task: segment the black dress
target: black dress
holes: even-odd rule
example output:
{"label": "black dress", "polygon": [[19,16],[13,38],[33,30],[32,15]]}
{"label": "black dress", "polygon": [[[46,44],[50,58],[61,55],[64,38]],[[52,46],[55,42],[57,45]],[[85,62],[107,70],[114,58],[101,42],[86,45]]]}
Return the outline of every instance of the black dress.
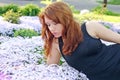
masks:
{"label": "black dress", "polygon": [[86,27],[85,22],[81,27],[83,34],[83,38],[84,40],[82,41],[71,55],[65,55],[62,53],[62,49],[63,43],[61,36],[59,39],[59,46],[61,53],[63,57],[69,65],[73,67],[79,71],[82,72],[87,75],[87,77],[91,80],[120,80],[120,44],[115,44],[107,46],[100,41],[102,40],[94,38],[90,36],[86,30]]}

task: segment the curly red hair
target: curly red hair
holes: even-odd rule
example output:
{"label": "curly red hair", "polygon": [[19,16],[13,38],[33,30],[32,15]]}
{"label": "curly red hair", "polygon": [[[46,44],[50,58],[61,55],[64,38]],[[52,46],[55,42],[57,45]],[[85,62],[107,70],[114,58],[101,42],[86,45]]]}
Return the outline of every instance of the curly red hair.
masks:
{"label": "curly red hair", "polygon": [[46,16],[50,19],[57,23],[59,23],[63,25],[64,27],[63,33],[62,34],[62,38],[64,38],[64,44],[62,50],[63,54],[67,55],[72,53],[76,48],[80,42],[81,42],[83,38],[82,37],[82,32],[80,26],[80,24],[74,20],[74,18],[71,10],[67,4],[63,2],[53,2],[53,3],[49,5],[45,8],[43,12],[41,12],[39,16],[41,24],[42,24],[42,37],[45,41],[45,45],[44,45],[46,56],[48,56],[51,48],[54,36],[52,35],[47,26],[45,23],[44,15],[45,16]]}

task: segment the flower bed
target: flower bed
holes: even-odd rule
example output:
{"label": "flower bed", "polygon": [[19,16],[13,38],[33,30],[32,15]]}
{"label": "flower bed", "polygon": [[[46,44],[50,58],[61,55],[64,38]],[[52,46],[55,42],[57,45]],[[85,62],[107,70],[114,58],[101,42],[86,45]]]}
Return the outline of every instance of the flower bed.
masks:
{"label": "flower bed", "polygon": [[44,56],[42,52],[43,48],[43,46],[44,42],[42,41],[41,36],[32,37],[32,38],[14,37],[9,37],[9,35],[13,35],[13,31],[16,30],[23,28],[22,29],[26,28],[36,30],[34,31],[40,32],[41,30],[40,22],[39,21],[37,17],[29,17],[25,16],[20,18],[21,23],[19,24],[15,24],[9,23],[5,21],[4,22],[2,17],[0,17],[0,34],[1,32],[0,41],[0,76],[0,80],[88,80],[88,78],[82,73],[81,73],[69,66],[65,63],[60,66],[58,65],[53,64],[48,66],[48,65],[45,64]]}
{"label": "flower bed", "polygon": [[0,16],[0,34],[4,36],[7,36],[12,35],[12,37],[15,30],[24,29],[31,29],[35,30],[39,35],[41,32],[41,25],[39,21],[39,18],[37,17],[30,17],[26,16],[20,17],[20,23],[18,24],[13,24],[3,20],[3,17]]}
{"label": "flower bed", "polygon": [[[0,34],[1,32],[0,41],[0,76],[0,80],[88,80],[87,76],[84,74],[80,72],[79,72],[73,68],[68,65],[68,64],[64,62],[61,66],[54,64],[47,66],[49,65],[45,64],[44,56],[42,52],[43,50],[43,46],[44,42],[42,41],[41,36],[32,37],[32,38],[14,37],[9,37],[9,35],[13,34],[13,30],[17,30],[21,28],[26,28],[33,29],[39,33],[40,33],[41,29],[41,25],[38,19],[38,17],[29,17],[25,16],[20,18],[21,23],[19,24],[12,24],[5,21],[4,22],[2,17],[0,17]],[[108,25],[107,23],[100,22],[103,23],[101,24]],[[110,23],[108,24],[112,24],[111,28],[112,30],[113,25],[114,24]],[[115,29],[119,31],[116,27]]]}

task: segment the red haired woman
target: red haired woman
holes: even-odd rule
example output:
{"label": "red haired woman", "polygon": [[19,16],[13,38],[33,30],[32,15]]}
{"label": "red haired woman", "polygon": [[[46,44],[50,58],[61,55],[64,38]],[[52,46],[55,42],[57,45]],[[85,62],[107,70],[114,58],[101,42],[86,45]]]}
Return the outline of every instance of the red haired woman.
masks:
{"label": "red haired woman", "polygon": [[[65,59],[68,64],[79,71],[81,71],[87,75],[90,80],[120,80],[120,34],[118,34],[106,28],[102,25],[96,22],[91,21],[89,22],[84,23],[81,25],[74,20],[72,12],[67,4],[63,2],[55,2],[44,8],[46,9],[42,12],[41,13],[39,17],[42,25],[42,38],[43,38],[45,42],[45,47],[44,45],[46,55],[47,57],[47,64],[58,64],[61,56]],[[110,41],[115,43],[117,43],[112,45],[106,46],[106,45],[102,43],[100,39],[107,40],[105,41]]]}

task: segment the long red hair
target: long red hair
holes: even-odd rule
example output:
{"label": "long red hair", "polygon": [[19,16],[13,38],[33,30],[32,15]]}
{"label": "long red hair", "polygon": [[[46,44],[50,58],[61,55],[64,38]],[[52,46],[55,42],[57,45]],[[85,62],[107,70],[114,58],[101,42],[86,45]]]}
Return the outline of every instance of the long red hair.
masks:
{"label": "long red hair", "polygon": [[41,12],[39,16],[41,24],[42,24],[42,37],[45,41],[45,45],[44,45],[46,56],[47,56],[51,53],[49,53],[51,49],[52,44],[54,36],[52,35],[47,26],[45,23],[45,22],[44,16],[46,16],[50,19],[57,23],[59,23],[63,25],[64,27],[64,29],[62,34],[62,38],[64,38],[64,44],[62,50],[63,54],[67,55],[72,53],[76,48],[80,42],[81,42],[83,38],[82,39],[82,34],[81,30],[80,25],[79,23],[75,21],[71,10],[67,4],[63,2],[53,2],[53,3],[49,5],[45,8],[43,12]]}

